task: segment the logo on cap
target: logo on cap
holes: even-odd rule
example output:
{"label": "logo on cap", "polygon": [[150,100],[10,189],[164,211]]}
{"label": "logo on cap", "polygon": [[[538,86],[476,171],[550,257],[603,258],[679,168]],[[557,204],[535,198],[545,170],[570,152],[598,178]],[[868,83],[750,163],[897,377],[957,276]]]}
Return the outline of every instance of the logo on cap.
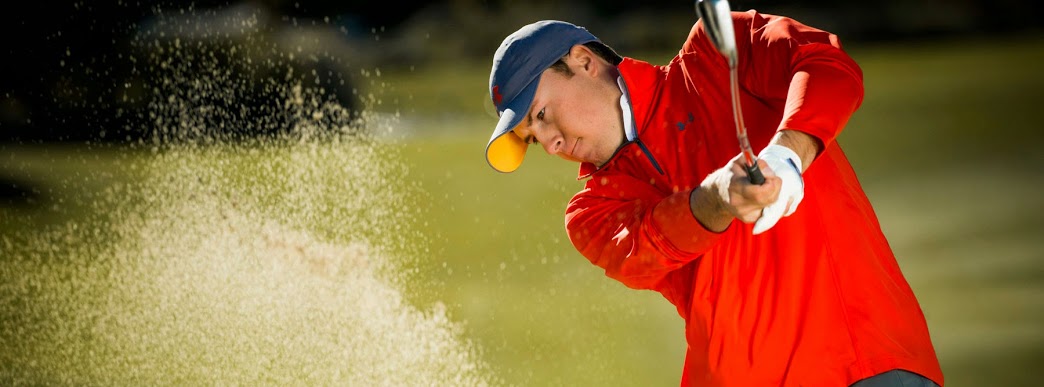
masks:
{"label": "logo on cap", "polygon": [[502,96],[499,92],[499,85],[495,86],[494,86],[492,90],[493,94],[494,103],[498,106],[498,110],[502,100]]}

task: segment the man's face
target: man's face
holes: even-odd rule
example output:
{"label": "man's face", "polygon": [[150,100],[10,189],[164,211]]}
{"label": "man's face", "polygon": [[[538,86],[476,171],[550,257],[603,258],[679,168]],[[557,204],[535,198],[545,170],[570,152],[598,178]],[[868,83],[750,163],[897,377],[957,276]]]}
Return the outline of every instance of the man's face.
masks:
{"label": "man's face", "polygon": [[[566,61],[575,74],[571,76],[549,68],[543,73],[530,109],[521,123],[514,129],[514,133],[528,143],[539,142],[548,154],[556,155],[566,160],[592,163],[598,166],[605,164],[624,140],[621,110],[619,104],[620,91],[615,81],[615,72],[607,72],[609,64],[599,60],[591,60],[586,63],[574,60],[571,55]],[[601,66],[593,71],[589,66]]]}

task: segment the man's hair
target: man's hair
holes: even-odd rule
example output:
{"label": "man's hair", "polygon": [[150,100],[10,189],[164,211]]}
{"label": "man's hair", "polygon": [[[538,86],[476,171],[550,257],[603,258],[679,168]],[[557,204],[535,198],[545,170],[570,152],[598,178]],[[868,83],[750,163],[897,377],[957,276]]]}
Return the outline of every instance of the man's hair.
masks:
{"label": "man's hair", "polygon": [[[598,41],[592,41],[584,44],[584,46],[611,64],[615,66],[622,62],[623,58],[610,47]],[[554,70],[567,76],[571,76],[574,74],[562,58],[560,59],[549,67],[549,68]]]}

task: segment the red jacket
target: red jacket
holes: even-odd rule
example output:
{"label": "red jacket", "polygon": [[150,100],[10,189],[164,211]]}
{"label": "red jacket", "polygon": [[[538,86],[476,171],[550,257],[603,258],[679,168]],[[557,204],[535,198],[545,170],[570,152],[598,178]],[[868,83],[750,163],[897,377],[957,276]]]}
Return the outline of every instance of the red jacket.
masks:
{"label": "red jacket", "polygon": [[837,37],[786,18],[750,12],[733,14],[736,29],[744,116],[755,152],[765,146],[777,130],[785,128],[803,131],[821,140],[824,148],[804,174],[804,198],[796,212],[762,235],[752,235],[752,226],[735,220],[722,234],[710,233],[690,213],[688,197],[704,178],[739,153],[731,112],[726,61],[705,38],[701,23],[697,23],[677,57],[664,67],[629,59],[618,65],[630,96],[639,141],[627,143],[601,168],[582,163],[581,178],[589,176],[584,189],[572,198],[566,212],[566,227],[573,245],[606,274],[632,288],[657,290],[675,306],[686,323],[687,353],[681,384],[709,386],[846,386],[864,378],[897,368],[919,373],[942,385],[943,377],[921,309],[902,273],[852,168],[835,139],[862,99],[862,75],[858,65],[843,52]]}

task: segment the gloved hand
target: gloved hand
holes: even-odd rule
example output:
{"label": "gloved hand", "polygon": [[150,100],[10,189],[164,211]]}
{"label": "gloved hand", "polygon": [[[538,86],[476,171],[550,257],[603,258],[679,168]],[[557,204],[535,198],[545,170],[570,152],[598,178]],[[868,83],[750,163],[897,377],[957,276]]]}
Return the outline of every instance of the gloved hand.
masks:
{"label": "gloved hand", "polygon": [[798,155],[791,149],[780,145],[769,145],[760,152],[758,158],[765,161],[769,167],[782,181],[778,198],[775,202],[762,210],[762,214],[755,223],[753,233],[757,235],[771,228],[783,217],[791,215],[797,208],[803,197],[803,182],[801,170],[802,162]]}

